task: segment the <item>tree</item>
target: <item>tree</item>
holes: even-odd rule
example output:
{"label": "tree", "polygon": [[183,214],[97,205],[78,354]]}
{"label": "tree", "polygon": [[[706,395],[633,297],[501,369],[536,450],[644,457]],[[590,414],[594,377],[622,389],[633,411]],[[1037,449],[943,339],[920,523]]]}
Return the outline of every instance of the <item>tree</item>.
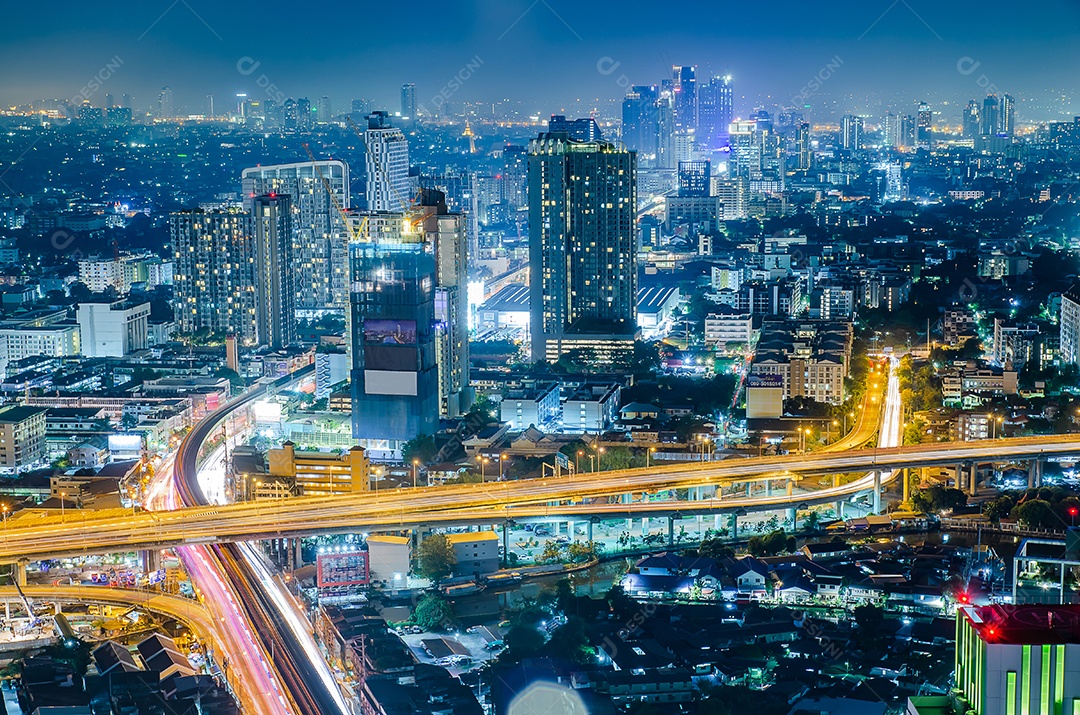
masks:
{"label": "tree", "polygon": [[709,538],[702,541],[697,550],[699,555],[703,557],[718,559],[729,557],[733,557],[735,553],[733,549],[718,538]]}
{"label": "tree", "polygon": [[547,646],[547,650],[552,656],[565,659],[580,665],[586,665],[594,663],[594,652],[589,646],[589,641],[584,620],[577,616],[569,616],[566,622],[557,628],[552,634]]}
{"label": "tree", "polygon": [[533,626],[522,623],[512,625],[505,637],[507,649],[506,657],[512,661],[517,661],[537,655],[545,643],[545,637]]}
{"label": "tree", "polygon": [[537,563],[559,563],[563,561],[565,553],[563,546],[552,540],[548,540],[545,544],[543,551],[537,558]]}
{"label": "tree", "polygon": [[431,534],[422,541],[417,551],[417,557],[420,570],[423,575],[436,583],[452,573],[457,563],[456,554],[446,534]]}
{"label": "tree", "polygon": [[454,614],[451,604],[437,592],[428,592],[421,597],[412,614],[412,620],[419,626],[429,631],[440,630],[446,630],[454,622]]}
{"label": "tree", "polygon": [[406,464],[411,465],[414,459],[419,460],[421,464],[428,465],[437,457],[438,452],[433,435],[422,434],[406,442],[402,448],[402,457]]}
{"label": "tree", "polygon": [[1048,501],[1040,499],[1025,501],[1013,510],[1013,515],[1024,527],[1036,529],[1047,529],[1060,528],[1061,522]]}
{"label": "tree", "polygon": [[915,508],[926,513],[934,512],[951,511],[966,505],[968,496],[961,490],[934,485],[927,489],[917,489],[912,496],[912,502]]}
{"label": "tree", "polygon": [[984,515],[994,523],[998,523],[1002,517],[1008,516],[1014,507],[1015,503],[1014,499],[1008,495],[1002,495],[987,503],[984,508]]}

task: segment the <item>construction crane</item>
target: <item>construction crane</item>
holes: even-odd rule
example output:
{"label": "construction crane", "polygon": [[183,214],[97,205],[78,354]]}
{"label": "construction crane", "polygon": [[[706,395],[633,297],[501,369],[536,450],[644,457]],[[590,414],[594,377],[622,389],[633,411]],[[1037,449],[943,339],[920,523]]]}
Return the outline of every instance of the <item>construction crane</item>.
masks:
{"label": "construction crane", "polygon": [[342,206],[328,180],[321,170],[319,163],[306,142],[302,146],[310,159],[313,167],[332,203],[342,220],[346,230],[352,241],[361,241],[367,229],[368,220],[366,216],[362,217],[359,226],[355,228],[346,209]]}

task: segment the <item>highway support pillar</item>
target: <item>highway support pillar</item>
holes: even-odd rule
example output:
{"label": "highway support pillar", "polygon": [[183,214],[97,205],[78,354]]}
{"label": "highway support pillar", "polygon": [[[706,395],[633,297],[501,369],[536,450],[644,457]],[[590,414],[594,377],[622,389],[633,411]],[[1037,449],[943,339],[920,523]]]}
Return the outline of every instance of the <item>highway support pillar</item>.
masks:
{"label": "highway support pillar", "polygon": [[841,521],[845,519],[844,510],[844,500],[838,500],[834,506],[835,515],[837,519]]}
{"label": "highway support pillar", "polygon": [[955,488],[966,492],[964,481],[964,469],[962,463],[957,463],[955,466]]}
{"label": "highway support pillar", "polygon": [[911,470],[910,468],[906,468],[901,471],[903,490],[903,501],[905,505],[910,505],[910,492]]}
{"label": "highway support pillar", "polygon": [[793,508],[787,508],[787,520],[791,522],[793,532],[797,530],[797,509]]}
{"label": "highway support pillar", "polygon": [[873,473],[873,512],[875,515],[880,513],[881,509],[881,484],[882,472],[875,470]]}
{"label": "highway support pillar", "polygon": [[643,517],[641,524],[641,532],[643,537],[649,534],[649,517]]}
{"label": "highway support pillar", "polygon": [[508,545],[509,520],[502,522],[501,536],[502,538],[502,545],[504,557],[504,563],[508,558],[510,553]]}
{"label": "highway support pillar", "polygon": [[139,561],[141,570],[145,573],[155,572],[160,569],[160,552],[154,549],[139,551]]}
{"label": "highway support pillar", "polygon": [[590,542],[594,541],[594,525],[592,519],[591,519],[586,522],[587,524],[587,541]]}
{"label": "highway support pillar", "polygon": [[786,483],[786,492],[787,496],[793,496],[794,479],[789,478]]}
{"label": "highway support pillar", "polygon": [[730,524],[731,528],[731,533],[732,537],[737,538],[738,536],[738,515],[732,512]]}
{"label": "highway support pillar", "polygon": [[674,544],[674,528],[675,518],[672,516],[668,516],[667,521],[667,542],[669,547],[672,547]]}
{"label": "highway support pillar", "polygon": [[23,561],[19,561],[14,566],[14,575],[17,583],[20,587],[27,585],[27,562]]}
{"label": "highway support pillar", "polygon": [[1028,480],[1028,488],[1037,488],[1042,486],[1042,463],[1040,459],[1036,458],[1029,461]]}
{"label": "highway support pillar", "polygon": [[766,479],[764,483],[764,496],[768,497],[771,496],[772,488],[772,480]]}
{"label": "highway support pillar", "polygon": [[972,463],[970,471],[970,495],[973,497],[977,496],[978,489],[979,469],[978,463]]}

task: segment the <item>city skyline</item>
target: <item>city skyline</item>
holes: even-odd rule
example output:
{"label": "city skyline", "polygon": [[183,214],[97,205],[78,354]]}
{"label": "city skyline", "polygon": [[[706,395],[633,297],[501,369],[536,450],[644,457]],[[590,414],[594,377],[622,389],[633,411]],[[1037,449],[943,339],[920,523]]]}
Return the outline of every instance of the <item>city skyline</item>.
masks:
{"label": "city skyline", "polygon": [[[11,70],[0,101],[12,106],[46,98],[85,98],[100,107],[108,96],[133,96],[136,107],[155,106],[163,86],[173,89],[175,110],[188,114],[208,114],[211,94],[218,115],[231,109],[239,92],[254,98],[309,98],[314,106],[324,94],[342,112],[355,97],[397,111],[402,84],[415,83],[415,104],[513,102],[522,103],[522,113],[571,112],[618,102],[631,85],[651,84],[668,75],[672,66],[697,64],[699,79],[731,73],[736,79],[736,111],[744,116],[756,106],[810,104],[825,115],[871,112],[920,100],[955,103],[958,116],[967,100],[984,96],[988,88],[1016,95],[1023,120],[1051,119],[1071,112],[1071,68],[1078,56],[1070,35],[1080,24],[1080,7],[1063,1],[1049,3],[1037,17],[1018,16],[1004,3],[983,5],[979,12],[906,0],[830,8],[793,6],[780,13],[742,6],[721,11],[705,6],[657,16],[644,5],[621,5],[618,14],[602,7],[578,7],[554,0],[514,3],[477,2],[451,11],[422,3],[416,15],[430,20],[400,33],[381,33],[373,42],[351,43],[324,38],[321,26],[286,22],[273,12],[253,13],[245,5],[212,7],[185,0],[107,17],[67,2],[61,26],[22,8],[12,8],[0,56]],[[365,10],[372,25],[393,25],[395,8],[377,6]],[[41,49],[64,32],[64,51],[41,56]]]}

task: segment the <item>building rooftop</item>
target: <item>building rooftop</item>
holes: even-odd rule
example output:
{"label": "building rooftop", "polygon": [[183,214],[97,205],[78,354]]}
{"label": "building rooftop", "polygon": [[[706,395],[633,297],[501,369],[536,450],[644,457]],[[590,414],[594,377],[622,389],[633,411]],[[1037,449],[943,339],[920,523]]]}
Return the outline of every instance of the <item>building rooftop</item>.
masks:
{"label": "building rooftop", "polygon": [[42,407],[22,406],[13,406],[0,411],[0,423],[16,423],[24,421],[37,415],[47,413],[47,409]]}
{"label": "building rooftop", "polygon": [[961,613],[972,625],[982,640],[988,643],[1014,645],[1080,644],[1080,605],[995,605],[962,608]]}
{"label": "building rooftop", "polygon": [[673,297],[677,299],[679,290],[677,287],[667,286],[656,286],[652,287],[639,289],[637,293],[637,309],[639,313],[655,313],[661,311],[664,307]]}

